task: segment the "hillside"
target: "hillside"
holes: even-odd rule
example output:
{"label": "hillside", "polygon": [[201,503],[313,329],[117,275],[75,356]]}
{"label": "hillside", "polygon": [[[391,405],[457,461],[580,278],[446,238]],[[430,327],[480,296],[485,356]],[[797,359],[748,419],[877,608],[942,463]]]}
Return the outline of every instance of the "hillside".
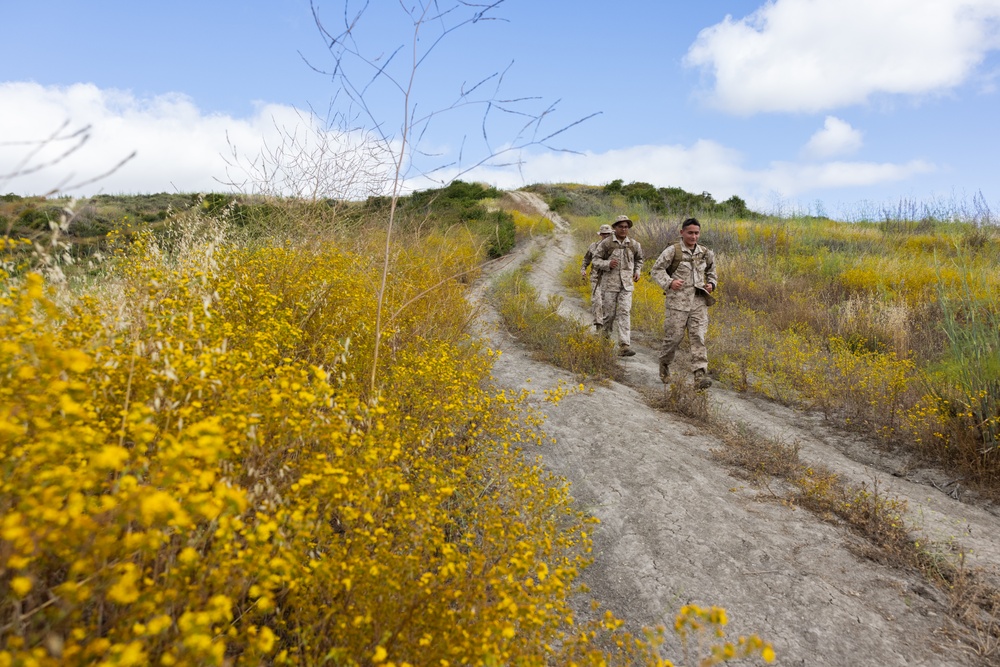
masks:
{"label": "hillside", "polygon": [[[988,664],[996,659],[998,606],[995,417],[994,368],[966,355],[995,349],[997,234],[986,224],[937,220],[858,223],[765,218],[703,195],[614,183],[610,187],[540,186],[506,194],[482,185],[458,182],[400,200],[390,233],[390,202],[286,201],[206,195],[176,201],[116,199],[110,231],[90,234],[75,222],[90,203],[3,201],[8,228],[0,270],[0,442],[4,469],[0,516],[2,661],[228,664],[547,664],[614,665],[691,664],[684,642],[698,655],[777,657],[779,664]],[[633,322],[636,357],[622,361],[589,324],[578,260],[599,225],[623,210],[632,215],[649,263],[675,236],[679,216],[700,215],[721,262],[720,303],[712,309],[710,392],[695,392],[682,374],[666,388],[656,376],[655,352],[664,302],[647,277],[636,285]]]}
{"label": "hillside", "polygon": [[[584,577],[597,597],[623,616],[648,625],[667,623],[677,604],[718,604],[730,611],[734,633],[756,632],[773,642],[780,664],[839,665],[942,665],[995,664],[1000,572],[1000,512],[995,504],[959,501],[947,474],[884,448],[869,437],[834,427],[819,413],[788,408],[719,386],[710,389],[703,413],[690,405],[689,416],[658,410],[668,401],[657,375],[656,338],[641,337],[636,357],[625,360],[622,382],[590,384],[575,392],[578,376],[537,361],[492,315],[483,332],[504,352],[493,374],[511,388],[533,390],[553,443],[538,450],[546,466],[569,480],[576,501],[602,521],[595,535],[594,565]],[[515,262],[526,262],[532,284],[543,301],[559,297],[558,313],[587,327],[591,318],[582,301],[560,283],[564,264],[576,265],[582,250],[570,233],[572,225],[535,197],[523,196],[521,206],[535,206],[557,222],[553,239],[544,241],[545,252],[532,261],[529,247],[518,248]],[[868,507],[867,521],[898,521],[923,557],[958,566],[949,580],[911,558],[914,546],[892,542],[892,528],[867,525],[822,503],[822,489],[803,487],[776,472],[766,458],[768,444],[794,464],[835,475],[839,502],[860,502]],[[542,399],[541,393],[559,385],[571,389],[556,405]],[[758,443],[742,466],[734,464],[741,440]]]}

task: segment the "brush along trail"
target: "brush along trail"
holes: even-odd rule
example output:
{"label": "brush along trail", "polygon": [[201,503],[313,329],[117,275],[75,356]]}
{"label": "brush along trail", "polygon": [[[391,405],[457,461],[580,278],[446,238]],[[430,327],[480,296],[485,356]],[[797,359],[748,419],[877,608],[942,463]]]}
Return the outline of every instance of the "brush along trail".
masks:
{"label": "brush along trail", "polygon": [[[582,576],[591,593],[580,601],[581,617],[588,617],[590,596],[635,627],[663,624],[669,629],[665,656],[682,665],[680,644],[670,631],[674,616],[683,604],[724,607],[729,613],[728,638],[755,633],[774,645],[777,665],[904,665],[951,666],[998,663],[995,640],[956,620],[954,595],[930,583],[919,571],[876,556],[877,550],[847,525],[828,520],[787,500],[787,483],[775,479],[758,489],[711,455],[723,442],[698,422],[649,407],[644,396],[663,390],[657,374],[656,340],[633,338],[634,357],[624,360],[625,382],[594,384],[555,403],[543,401],[543,390],[580,383],[571,373],[534,359],[502,326],[484,296],[492,276],[526,262],[536,244],[545,248],[530,268],[531,280],[543,302],[550,294],[563,298],[559,314],[589,324],[587,306],[561,286],[560,276],[567,261],[579,262],[583,252],[569,232],[570,225],[531,193],[511,192],[521,208],[530,207],[554,222],[554,235],[522,244],[508,257],[495,261],[469,294],[480,307],[480,331],[501,354],[493,373],[500,387],[533,390],[533,404],[546,418],[544,429],[556,442],[526,453],[569,482],[576,503],[601,521],[594,534],[593,564]],[[745,424],[765,438],[798,445],[800,461],[833,469],[844,482],[878,488],[880,494],[906,503],[907,529],[932,553],[968,549],[964,564],[994,578],[1000,567],[1000,520],[995,509],[956,500],[944,472],[910,467],[903,458],[880,450],[858,436],[829,426],[820,417],[730,391],[718,384],[708,391],[712,421]],[[995,631],[997,619],[979,617],[980,630]]]}

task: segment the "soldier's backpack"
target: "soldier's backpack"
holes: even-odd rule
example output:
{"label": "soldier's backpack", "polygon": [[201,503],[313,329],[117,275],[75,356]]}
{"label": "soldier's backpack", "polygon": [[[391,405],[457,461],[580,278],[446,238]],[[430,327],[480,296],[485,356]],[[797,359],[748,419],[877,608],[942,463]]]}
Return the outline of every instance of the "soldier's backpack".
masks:
{"label": "soldier's backpack", "polygon": [[674,252],[672,260],[666,271],[667,275],[672,278],[674,273],[677,269],[682,261],[683,253],[682,243],[679,241],[674,244]]}

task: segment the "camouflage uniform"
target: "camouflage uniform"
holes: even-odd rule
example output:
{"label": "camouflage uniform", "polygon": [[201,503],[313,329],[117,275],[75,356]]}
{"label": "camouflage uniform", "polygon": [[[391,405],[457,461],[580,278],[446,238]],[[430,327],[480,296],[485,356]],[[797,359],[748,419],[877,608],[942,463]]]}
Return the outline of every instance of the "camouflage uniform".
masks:
{"label": "camouflage uniform", "polygon": [[[627,236],[623,242],[612,236],[600,241],[593,253],[592,265],[601,271],[602,311],[602,332],[609,337],[613,326],[617,322],[619,343],[625,349],[630,346],[630,315],[635,278],[639,277],[644,259],[640,243]],[[610,269],[610,261],[616,258],[619,262],[618,269]]]}
{"label": "camouflage uniform", "polygon": [[591,266],[590,278],[591,294],[591,307],[593,315],[593,322],[595,326],[601,326],[602,322],[602,291],[599,287],[602,272],[595,266],[591,265],[594,256],[594,252],[602,240],[598,240],[590,245],[583,258],[581,269],[581,274],[585,274],[587,267]]}
{"label": "camouflage uniform", "polygon": [[[706,371],[708,362],[705,340],[708,324],[708,306],[715,301],[703,288],[711,283],[713,292],[717,285],[714,252],[698,243],[692,251],[681,242],[683,255],[682,260],[672,276],[666,273],[674,258],[677,244],[669,245],[657,259],[651,271],[651,278],[665,291],[665,309],[664,335],[659,357],[661,369],[667,367],[672,361],[686,329],[690,340],[692,371]],[[674,278],[684,281],[684,286],[679,290],[670,290],[670,284]]]}

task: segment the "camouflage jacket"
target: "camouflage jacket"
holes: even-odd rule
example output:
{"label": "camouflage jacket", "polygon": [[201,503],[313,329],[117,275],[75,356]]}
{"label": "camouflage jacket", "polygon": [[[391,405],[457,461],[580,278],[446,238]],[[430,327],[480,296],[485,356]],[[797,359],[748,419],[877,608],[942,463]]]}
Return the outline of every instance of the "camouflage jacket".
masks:
{"label": "camouflage jacket", "polygon": [[[633,291],[634,283],[640,274],[644,259],[640,243],[628,236],[624,241],[619,241],[615,236],[611,236],[599,242],[593,254],[592,265],[602,272],[601,284],[604,291]],[[617,270],[610,269],[611,259],[618,259],[619,263]]]}
{"label": "camouflage jacket", "polygon": [[581,273],[586,272],[587,267],[591,266],[591,269],[590,279],[592,283],[599,281],[601,272],[596,266],[592,266],[591,265],[594,258],[594,252],[601,241],[596,241],[591,243],[583,258],[581,266]]}
{"label": "camouflage jacket", "polygon": [[[666,308],[673,310],[690,311],[705,301],[705,286],[711,283],[713,292],[717,286],[717,277],[714,252],[698,243],[692,251],[681,243],[683,256],[672,276],[667,274],[667,270],[672,264],[677,244],[671,244],[662,252],[653,265],[650,277],[664,290]],[[670,283],[675,279],[683,280],[684,286],[679,290],[670,290]],[[715,302],[710,297],[708,302]]]}

